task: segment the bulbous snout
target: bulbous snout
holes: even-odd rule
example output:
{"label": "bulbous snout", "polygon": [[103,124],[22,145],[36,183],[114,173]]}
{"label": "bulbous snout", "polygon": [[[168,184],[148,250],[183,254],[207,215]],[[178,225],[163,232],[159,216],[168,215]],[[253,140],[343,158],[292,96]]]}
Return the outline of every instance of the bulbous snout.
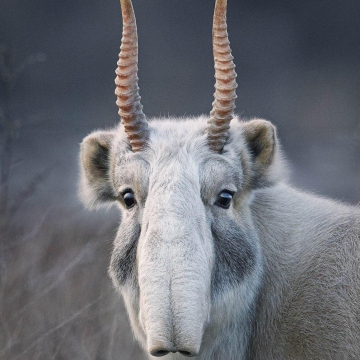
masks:
{"label": "bulbous snout", "polygon": [[199,354],[204,330],[208,322],[210,310],[210,291],[212,258],[211,249],[204,245],[202,237],[192,233],[190,236],[181,232],[181,237],[174,234],[170,238],[159,237],[158,227],[155,231],[149,231],[148,236],[141,245],[138,270],[140,294],[140,323],[146,336],[146,344],[148,352],[153,356],[158,357],[164,356],[170,353],[178,353],[188,357],[193,357]]}
{"label": "bulbous snout", "polygon": [[209,315],[209,303],[206,289],[206,285],[205,281],[191,271],[192,277],[178,275],[173,276],[162,274],[157,281],[152,277],[151,280],[151,288],[145,285],[148,281],[142,277],[142,286],[140,286],[140,296],[142,319],[141,323],[146,335],[147,345],[148,352],[153,356],[159,357],[164,356],[170,353],[179,353],[188,357],[194,357],[199,353],[202,341],[203,334]]}
{"label": "bulbous snout", "polygon": [[[149,353],[153,356],[159,357],[172,353],[179,353],[188,357],[193,357],[199,354],[205,327],[208,323],[210,311],[210,293],[213,258],[213,248],[211,228],[207,226],[205,209],[201,199],[197,181],[190,176],[182,167],[181,162],[177,160],[161,172],[161,183],[157,183],[158,177],[154,178],[154,183],[150,186],[153,192],[148,197],[143,216],[143,228],[137,250],[137,256],[140,312],[139,318],[146,340],[146,346]],[[192,202],[178,192],[185,188],[191,195]]]}
{"label": "bulbous snout", "polygon": [[[191,357],[195,356],[199,353],[202,337],[202,329],[198,329],[200,330],[196,337],[194,333],[194,327],[199,327],[197,323],[192,325],[191,329],[189,325],[189,333],[193,333],[186,336],[182,336],[181,333],[171,340],[169,338],[171,333],[170,329],[164,329],[158,328],[155,333],[150,333],[147,340],[148,346],[148,350],[150,355],[158,357],[164,356],[170,353],[179,353],[184,356]],[[178,328],[185,325],[183,324],[176,324],[175,326]]]}
{"label": "bulbous snout", "polygon": [[[184,321],[174,317],[163,318],[157,323],[146,321],[147,337],[147,342],[148,352],[153,356],[159,357],[164,356],[170,353],[179,353],[185,356],[190,357],[196,356],[199,353],[202,340],[204,320],[199,316],[194,316],[192,323]],[[169,324],[165,326],[165,320]]]}

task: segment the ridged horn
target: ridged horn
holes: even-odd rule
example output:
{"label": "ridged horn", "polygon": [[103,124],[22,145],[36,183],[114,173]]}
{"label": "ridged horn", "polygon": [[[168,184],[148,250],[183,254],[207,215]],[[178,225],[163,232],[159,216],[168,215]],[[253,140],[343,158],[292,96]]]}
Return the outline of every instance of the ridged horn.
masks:
{"label": "ridged horn", "polygon": [[230,43],[228,38],[226,16],[227,4],[227,0],[216,0],[213,24],[213,49],[215,68],[215,76],[216,80],[213,106],[208,123],[208,143],[210,148],[215,151],[221,153],[227,138],[230,126],[230,122],[233,118],[235,108],[236,90],[237,86],[236,79],[237,75],[235,71],[235,66],[231,52]]}
{"label": "ridged horn", "polygon": [[136,152],[144,149],[148,138],[148,126],[141,102],[141,98],[139,94],[138,79],[138,39],[136,21],[134,12],[131,0],[120,0],[123,22],[123,30],[119,58],[117,65],[115,82],[116,86],[115,94],[117,95],[117,99],[116,103],[119,108],[118,112],[120,116],[129,140],[132,150]]}

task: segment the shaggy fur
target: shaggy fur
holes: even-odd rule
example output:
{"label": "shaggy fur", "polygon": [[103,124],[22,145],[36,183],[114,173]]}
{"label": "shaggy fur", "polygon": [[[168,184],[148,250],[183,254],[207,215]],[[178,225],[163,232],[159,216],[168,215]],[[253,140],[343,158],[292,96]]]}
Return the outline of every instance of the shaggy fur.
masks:
{"label": "shaggy fur", "polygon": [[[298,191],[287,184],[287,176],[274,126],[263,119],[244,122],[234,119],[222,155],[211,151],[207,145],[206,116],[194,119],[157,119],[149,122],[150,137],[146,150],[132,153],[123,127],[91,134],[82,142],[81,157],[82,173],[80,191],[84,203],[91,207],[106,204],[118,204],[122,214],[122,219],[114,244],[109,273],[115,286],[123,296],[135,336],[147,353],[160,356],[170,351],[166,359],[182,359],[184,354],[202,360],[359,359],[360,350],[360,273],[359,269],[360,209]],[[217,201],[223,189],[234,194],[229,210],[219,207]],[[130,189],[135,195],[136,205],[126,210],[122,194]]]}

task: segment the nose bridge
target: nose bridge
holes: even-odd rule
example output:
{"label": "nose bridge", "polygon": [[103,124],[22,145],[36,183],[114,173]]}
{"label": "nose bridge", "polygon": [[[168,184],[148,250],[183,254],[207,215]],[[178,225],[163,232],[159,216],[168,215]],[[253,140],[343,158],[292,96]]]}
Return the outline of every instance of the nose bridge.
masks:
{"label": "nose bridge", "polygon": [[[205,213],[200,197],[192,191],[184,191],[184,184],[172,180],[160,189],[155,187],[144,209],[144,219],[146,223],[146,230],[142,235],[138,250],[138,269],[140,292],[140,303],[142,322],[147,338],[149,351],[154,354],[158,351],[183,351],[192,354],[199,351],[204,327],[208,317],[212,256],[211,242],[207,241],[204,229]],[[186,200],[186,195],[191,198]]]}
{"label": "nose bridge", "polygon": [[144,260],[148,255],[153,262],[156,258],[156,268],[166,268],[170,273],[175,275],[171,280],[176,282],[176,275],[178,274],[184,277],[191,275],[192,269],[201,264],[203,269],[207,268],[211,261],[212,243],[208,240],[211,238],[210,233],[210,226],[206,226],[206,218],[205,209],[200,197],[200,191],[186,182],[177,181],[173,179],[160,189],[158,186],[150,195],[152,196],[147,202],[144,210],[143,221],[145,224],[145,230],[142,235],[139,248],[141,252],[145,254]]}
{"label": "nose bridge", "polygon": [[[139,271],[143,264],[144,268],[149,268],[154,276],[159,273],[166,272],[164,279],[168,278],[172,289],[178,284],[181,284],[184,279],[190,280],[198,278],[199,276],[203,277],[203,271],[210,268],[212,261],[212,246],[209,235],[204,224],[205,220],[205,212],[202,205],[197,207],[193,204],[189,204],[183,199],[176,201],[178,198],[168,190],[163,193],[163,199],[147,209],[148,214],[144,213],[147,224],[145,233],[142,236],[139,247]],[[192,196],[191,201],[197,201]]]}
{"label": "nose bridge", "polygon": [[171,162],[165,167],[160,167],[153,175],[150,180],[148,197],[145,206],[143,220],[147,229],[149,226],[155,234],[162,233],[163,241],[169,241],[173,242],[180,238],[186,239],[191,230],[195,236],[202,230],[195,224],[202,224],[205,220],[204,210],[200,195],[200,188],[199,179],[192,163],[187,164],[180,160],[183,158],[180,156]]}

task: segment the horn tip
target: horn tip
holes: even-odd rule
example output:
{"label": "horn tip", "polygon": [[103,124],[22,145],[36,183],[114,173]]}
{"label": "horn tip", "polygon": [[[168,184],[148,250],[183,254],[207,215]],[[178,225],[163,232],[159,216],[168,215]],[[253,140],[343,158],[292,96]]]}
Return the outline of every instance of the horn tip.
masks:
{"label": "horn tip", "polygon": [[131,0],[120,0],[120,5],[122,10],[123,16],[128,16],[132,14],[133,14],[133,8]]}
{"label": "horn tip", "polygon": [[216,0],[216,8],[225,8],[226,10],[227,4],[227,0]]}

